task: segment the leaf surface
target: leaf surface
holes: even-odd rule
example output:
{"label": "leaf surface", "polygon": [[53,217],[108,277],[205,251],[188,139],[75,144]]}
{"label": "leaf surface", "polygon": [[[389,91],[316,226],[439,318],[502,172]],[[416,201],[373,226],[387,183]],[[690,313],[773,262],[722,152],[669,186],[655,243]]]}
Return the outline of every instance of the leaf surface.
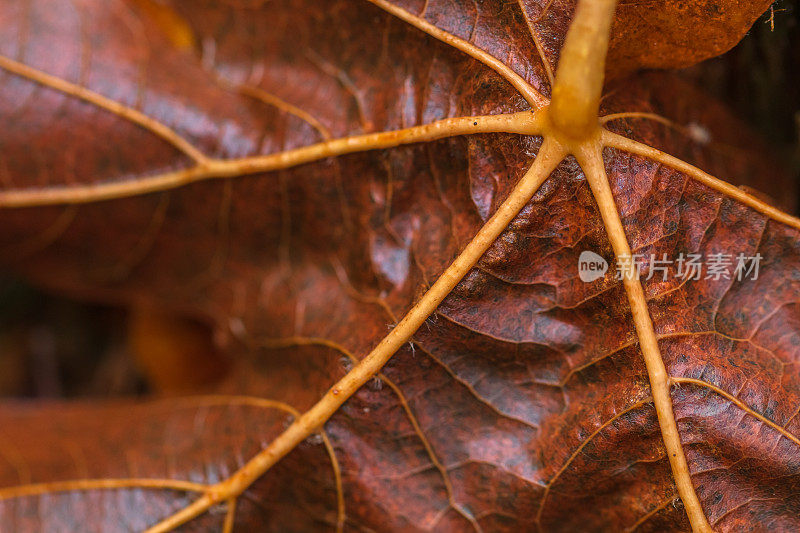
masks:
{"label": "leaf surface", "polygon": [[[541,137],[504,133],[477,134],[333,157],[270,172],[247,172],[248,161],[333,139],[420,126],[444,119],[525,111],[530,105],[511,80],[515,75],[546,101],[573,4],[328,2],[177,2],[167,8],[153,2],[48,2],[0,3],[0,54],[13,61],[0,81],[2,184],[5,191],[68,191],[91,184],[138,184],[199,166],[205,158],[242,161],[237,176],[108,201],[0,210],[2,262],[47,286],[88,298],[150,304],[201,317],[213,326],[220,346],[240,361],[211,397],[107,405],[4,406],[0,448],[0,521],[19,529],[143,530],[190,504],[205,488],[226,479],[309,408],[398,322],[504,201],[541,148]],[[328,529],[403,530],[686,531],[690,526],[676,491],[625,290],[614,276],[614,253],[583,170],[568,156],[476,265],[376,378],[343,405],[323,427],[231,502],[222,502],[187,525],[192,531],[229,527],[281,531]],[[764,256],[758,280],[650,278],[647,264],[641,271],[647,304],[668,373],[673,377],[672,402],[695,490],[711,525],[719,531],[798,529],[798,380],[794,365],[800,355],[800,243],[798,231],[654,160],[607,148],[604,163],[631,249],[645,257],[689,253]],[[717,104],[669,73],[622,76],[640,67],[685,65],[730,47],[765,7],[728,3],[716,13],[704,4],[687,17],[678,3],[620,4],[607,63],[610,77],[601,113],[659,113],[681,127],[635,118],[612,121],[609,129],[671,153],[737,185],[758,188],[787,210],[789,183],[763,147]],[[613,265],[605,276],[588,284],[578,279],[578,258],[582,250],[596,251]],[[105,486],[33,485],[76,480],[112,480]],[[506,72],[475,58],[477,49],[499,60]],[[685,46],[701,19],[709,36]]]}

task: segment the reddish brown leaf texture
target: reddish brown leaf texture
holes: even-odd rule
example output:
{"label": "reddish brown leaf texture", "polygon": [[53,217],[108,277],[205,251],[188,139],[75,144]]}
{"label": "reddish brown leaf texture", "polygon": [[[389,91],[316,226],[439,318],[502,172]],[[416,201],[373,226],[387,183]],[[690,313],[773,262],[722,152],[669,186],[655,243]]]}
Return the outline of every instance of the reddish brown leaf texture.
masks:
{"label": "reddish brown leaf texture", "polygon": [[[225,380],[201,397],[111,403],[5,404],[0,407],[0,487],[0,526],[0,530],[144,530],[191,503],[204,488],[227,478],[284,430],[293,416],[308,409],[382,339],[489,219],[536,157],[543,138],[512,133],[482,133],[325,158],[299,166],[194,183],[153,193],[66,206],[0,207],[0,261],[3,267],[53,289],[91,300],[152,306],[201,319],[213,327],[218,348],[236,360]],[[605,226],[582,170],[571,156],[565,159],[476,265],[387,365],[325,424],[230,504],[223,501],[186,525],[188,530],[215,531],[232,524],[235,531],[622,531],[690,531],[670,469],[632,316]],[[387,3],[361,0],[179,1],[26,0],[0,2],[0,55],[86,90],[76,93],[4,68],[0,76],[0,192],[54,190],[94,184],[131,183],[193,167],[204,158],[228,160],[275,154],[332,139],[425,125],[443,119],[526,111],[531,105],[502,73],[387,11]],[[606,147],[602,156],[631,250],[645,258],[694,254],[762,255],[758,279],[680,279],[671,265],[666,281],[646,260],[641,273],[649,312],[669,376],[674,411],[693,484],[707,519],[716,531],[797,531],[800,527],[800,232],[657,161]],[[682,67],[733,47],[768,3],[713,0],[694,2],[620,2],[612,29],[601,115],[634,112],[662,114],[675,124],[630,117],[608,122],[609,129],[672,154],[728,182],[761,190],[791,213],[790,184],[765,147],[719,104],[671,73],[635,73],[642,68]],[[547,99],[575,2],[403,0],[390,4],[494,57]],[[587,284],[578,278],[578,257],[586,249],[611,263],[606,275]],[[31,484],[108,478],[110,487],[37,488]],[[125,107],[99,106],[94,93]]]}

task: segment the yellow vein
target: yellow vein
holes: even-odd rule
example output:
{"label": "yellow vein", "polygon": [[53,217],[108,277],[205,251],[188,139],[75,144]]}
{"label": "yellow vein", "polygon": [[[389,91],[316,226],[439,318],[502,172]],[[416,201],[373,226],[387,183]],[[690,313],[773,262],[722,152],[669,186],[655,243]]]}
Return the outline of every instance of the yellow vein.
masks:
{"label": "yellow vein", "polygon": [[55,221],[47,228],[40,233],[19,244],[13,245],[2,250],[1,256],[8,257],[13,261],[20,261],[44,250],[56,242],[67,230],[75,219],[79,208],[78,206],[71,205],[64,208],[59,214]]}
{"label": "yellow vein", "polygon": [[614,422],[632,411],[652,402],[652,397],[648,397],[638,401],[622,411],[618,413],[602,424],[584,440],[583,440],[561,467],[547,483],[545,489],[536,517],[536,523],[541,527],[540,519],[543,513],[550,489],[554,483],[563,473],[587,445],[602,431],[610,426]]}
{"label": "yellow vein", "polygon": [[19,484],[30,484],[32,478],[30,468],[22,454],[12,442],[7,441],[0,435],[0,457],[10,464],[17,474]]}
{"label": "yellow vein", "polygon": [[76,186],[63,186],[28,190],[24,189],[0,190],[0,207],[23,207],[69,203],[86,203],[133,196],[172,189],[208,179],[230,178],[245,175],[284,169],[330,157],[359,152],[397,147],[401,145],[431,141],[453,136],[480,133],[517,133],[535,136],[539,131],[539,123],[529,110],[517,113],[444,119],[428,124],[405,129],[340,138],[274,154],[225,160],[208,160],[189,168],[124,181],[99,183]]}
{"label": "yellow vein", "polygon": [[329,140],[333,137],[330,132],[319,120],[309,113],[298,107],[256,86],[247,84],[239,85],[234,84],[224,79],[222,83],[231,87],[242,95],[255,99],[272,106],[284,112],[292,115],[302,120],[312,126],[321,136],[325,140]]}
{"label": "yellow vein", "polygon": [[659,114],[648,112],[623,112],[610,114],[600,117],[600,124],[604,125],[611,121],[636,118],[650,120],[663,124],[671,128],[679,131],[685,133],[686,129],[675,122]]}
{"label": "yellow vein", "polygon": [[4,56],[0,55],[0,68],[44,86],[51,88],[84,101],[111,112],[144,128],[165,140],[199,164],[208,161],[208,157],[173,130],[165,125],[133,108],[126,106],[82,86],[46,73]]}
{"label": "yellow vein", "polygon": [[435,38],[463,52],[484,64],[496,72],[512,85],[534,109],[542,108],[549,103],[547,99],[511,68],[494,56],[465,40],[455,36],[441,29],[421,18],[385,0],[366,0],[380,8]]}
{"label": "yellow vein", "polygon": [[225,520],[223,526],[223,533],[232,533],[234,528],[235,521],[236,505],[237,500],[234,496],[234,498],[230,498],[227,502],[227,510]]}
{"label": "yellow vein", "polygon": [[210,485],[170,479],[144,478],[124,478],[116,479],[110,478],[108,479],[84,479],[39,483],[35,483],[4,488],[0,488],[0,500],[60,492],[118,489],[133,488],[156,489],[165,489],[189,492],[205,492]]}
{"label": "yellow vein", "polygon": [[691,125],[685,126],[656,113],[631,111],[633,112],[623,112],[606,115],[600,118],[600,124],[604,125],[612,121],[623,119],[640,119],[651,120],[659,123],[669,128],[686,137],[692,142],[697,144],[709,150],[728,158],[747,159],[740,149],[735,146],[718,141],[712,141],[708,138],[704,138],[704,134],[697,131],[693,131]]}
{"label": "yellow vein", "polygon": [[675,383],[683,384],[687,383],[706,388],[725,398],[750,415],[777,431],[784,437],[790,440],[794,443],[800,446],[800,439],[781,426],[752,409],[736,397],[716,386],[703,380],[693,378],[681,377],[674,377],[670,379]]}
{"label": "yellow vein", "polygon": [[734,512],[755,502],[761,502],[780,501],[779,498],[750,498],[737,505],[734,507],[728,509],[713,521],[715,526],[720,522],[727,516]]}
{"label": "yellow vein", "polygon": [[677,495],[673,495],[668,499],[664,501],[648,512],[639,519],[632,525],[624,530],[627,532],[635,531],[638,527],[646,522],[656,514],[664,509],[669,505],[675,501]]}
{"label": "yellow vein", "polygon": [[336,489],[337,507],[337,518],[336,529],[337,533],[341,533],[344,529],[345,515],[345,505],[343,483],[341,469],[332,444],[326,432],[322,428],[319,433],[327,450],[331,463],[332,468],[334,472],[334,480]]}
{"label": "yellow vein", "polygon": [[138,241],[127,252],[124,257],[107,270],[100,274],[99,278],[105,283],[120,282],[127,278],[138,265],[142,263],[155,244],[159,234],[164,225],[170,201],[170,192],[165,192],[160,197],[146,228],[140,234]]}
{"label": "yellow vein", "polygon": [[453,378],[456,382],[462,386],[481,404],[493,412],[497,416],[533,429],[539,429],[538,425],[509,413],[504,412],[499,408],[493,404],[476,390],[474,386],[461,377],[446,364],[422,344],[417,343],[416,346],[419,349]]}
{"label": "yellow vein", "polygon": [[751,195],[737,187],[715,177],[701,170],[696,167],[660,150],[603,129],[602,134],[602,142],[604,146],[613,148],[651,159],[685,174],[691,178],[763,214],[772,219],[800,230],[800,220]]}
{"label": "yellow vein", "polygon": [[590,145],[574,155],[584,172],[597,204],[611,244],[622,270],[624,287],[628,298],[641,351],[645,362],[664,443],[667,450],[675,482],[694,532],[709,532],[711,529],[694,488],[674,415],[670,393],[670,381],[660,351],[644,293],[611,189],[606,174],[600,144]]}
{"label": "yellow vein", "polygon": [[526,7],[522,0],[518,0],[518,4],[522,13],[522,15],[528,27],[531,36],[533,40],[544,69],[551,87],[552,88],[554,81],[554,76],[552,68],[549,61],[546,56],[544,49],[537,31],[534,25],[546,11],[550,4],[548,4],[542,14],[538,17],[536,21],[530,19],[527,13]]}
{"label": "yellow vein", "polygon": [[455,500],[454,490],[446,467],[439,459],[434,450],[432,445],[425,435],[405,396],[397,385],[382,373],[377,376],[384,381],[395,393],[413,428],[423,445],[431,461],[439,472],[445,486],[450,506],[465,518],[471,525],[475,531],[481,532],[482,528],[471,514],[464,509],[462,505]]}

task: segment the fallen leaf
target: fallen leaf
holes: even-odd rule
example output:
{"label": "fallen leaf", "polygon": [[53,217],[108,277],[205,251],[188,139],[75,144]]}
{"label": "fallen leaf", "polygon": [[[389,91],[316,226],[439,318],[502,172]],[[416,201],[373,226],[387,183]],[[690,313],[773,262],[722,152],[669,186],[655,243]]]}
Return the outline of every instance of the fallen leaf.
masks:
{"label": "fallen leaf", "polygon": [[[798,377],[792,368],[799,356],[800,221],[786,214],[789,183],[767,151],[719,106],[669,73],[623,77],[639,67],[680,66],[720,52],[738,40],[762,8],[737,2],[627,4],[618,6],[608,62],[609,79],[600,114],[608,117],[603,156],[611,198],[597,199],[604,183],[584,137],[569,145],[562,127],[540,122],[529,110],[548,108],[553,74],[574,9],[573,3],[333,2],[132,2],[32,2],[0,4],[0,111],[1,261],[39,283],[80,297],[167,309],[212,323],[220,348],[239,360],[213,396],[118,403],[7,404],[0,409],[0,522],[15,530],[131,530],[187,524],[195,530],[443,530],[684,531],[707,522],[719,531],[798,529]],[[563,149],[578,156],[565,158],[513,218],[440,305],[428,306],[430,288],[498,211],[531,165],[543,180]],[[665,281],[652,259],[665,255],[761,255],[759,278],[680,280],[673,264]],[[359,362],[390,332],[412,331],[399,322],[414,304],[425,306],[421,325],[374,378]],[[640,283],[615,279],[621,241],[644,258]],[[579,278],[578,257],[588,249],[611,264],[605,275],[588,283]],[[652,353],[663,358],[670,410],[654,399]],[[778,208],[703,173],[699,168],[778,199]],[[688,465],[671,465],[668,450],[676,446]],[[306,420],[321,404],[323,431]],[[678,427],[672,439],[663,431],[665,413]],[[685,45],[699,27],[711,37]],[[649,330],[658,345],[642,349]],[[690,482],[680,497],[675,479]],[[635,315],[628,301],[645,304]]]}

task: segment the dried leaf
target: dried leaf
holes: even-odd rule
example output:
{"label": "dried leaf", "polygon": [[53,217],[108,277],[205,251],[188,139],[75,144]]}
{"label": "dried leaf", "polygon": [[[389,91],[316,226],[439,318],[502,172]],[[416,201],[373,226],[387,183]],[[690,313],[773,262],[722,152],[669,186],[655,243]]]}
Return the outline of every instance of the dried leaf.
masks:
{"label": "dried leaf", "polygon": [[[2,262],[40,283],[87,298],[149,304],[211,321],[221,347],[239,361],[214,396],[140,403],[5,406],[0,413],[0,522],[15,530],[140,530],[206,500],[189,528],[294,531],[338,529],[407,530],[685,531],[691,526],[677,489],[643,357],[642,334],[629,305],[630,287],[615,279],[613,235],[586,180],[598,177],[569,155],[451,293],[379,373],[312,435],[263,475],[232,490],[238,472],[324,396],[341,392],[336,383],[394,327],[490,219],[540,152],[543,137],[492,127],[491,117],[548,105],[553,70],[574,10],[572,3],[331,1],[253,2],[49,2],[1,3],[0,116]],[[607,147],[603,153],[609,184],[630,249],[646,258],[690,254],[762,255],[759,279],[679,279],[673,265],[665,281],[648,260],[641,271],[646,307],[667,372],[687,477],[709,523],[717,530],[798,530],[799,382],[793,366],[800,355],[800,221],[662,154],[638,155]],[[720,52],[736,42],[765,5],[660,3],[619,5],[607,63],[611,75],[600,114],[645,113],[611,117],[608,131],[651,145],[735,184],[760,189],[789,210],[788,183],[764,148],[718,105],[668,73],[620,77],[639,67],[683,65]],[[378,134],[449,119],[442,132],[473,125],[481,132],[394,147]],[[577,276],[581,251],[597,253],[611,264],[607,274],[587,284]],[[331,139],[360,136],[353,145],[377,149],[348,153]],[[546,138],[561,143],[557,129],[543,129]],[[685,45],[699,27],[709,36]],[[623,141],[607,132],[606,145]]]}

